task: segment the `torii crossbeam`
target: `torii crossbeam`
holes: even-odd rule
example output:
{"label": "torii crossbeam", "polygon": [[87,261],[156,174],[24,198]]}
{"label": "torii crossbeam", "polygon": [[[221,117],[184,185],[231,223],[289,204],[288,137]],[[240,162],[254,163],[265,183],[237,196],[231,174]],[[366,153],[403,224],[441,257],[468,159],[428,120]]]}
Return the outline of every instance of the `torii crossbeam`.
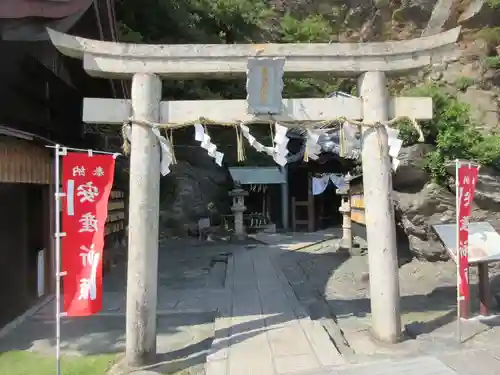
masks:
{"label": "torii crossbeam", "polygon": [[[49,31],[52,42],[62,54],[83,60],[84,69],[92,76],[111,78],[132,78],[131,100],[84,99],[84,122],[122,124],[131,114],[137,121],[156,122],[187,122],[205,116],[217,121],[225,121],[263,119],[267,116],[250,115],[245,107],[245,101],[177,101],[161,102],[161,79],[211,78],[217,79],[245,76],[248,59],[254,57],[285,58],[284,73],[290,75],[311,75],[330,73],[340,76],[358,77],[358,98],[298,99],[283,99],[280,113],[273,117],[281,121],[317,121],[334,119],[341,116],[369,123],[383,122],[397,116],[406,116],[418,119],[430,119],[432,115],[432,102],[430,98],[389,98],[386,85],[386,74],[401,75],[432,64],[438,64],[455,56],[454,44],[459,36],[460,27],[437,35],[405,41],[368,43],[225,45],[140,45],[97,41]],[[160,152],[158,142],[149,127],[134,123],[132,127],[131,158],[130,164],[129,245],[127,292],[127,319],[126,358],[130,365],[142,365],[156,350],[156,323]],[[374,334],[383,341],[396,343],[401,333],[398,269],[391,173],[386,130],[382,127],[363,128],[362,162],[369,255],[372,326]]]}

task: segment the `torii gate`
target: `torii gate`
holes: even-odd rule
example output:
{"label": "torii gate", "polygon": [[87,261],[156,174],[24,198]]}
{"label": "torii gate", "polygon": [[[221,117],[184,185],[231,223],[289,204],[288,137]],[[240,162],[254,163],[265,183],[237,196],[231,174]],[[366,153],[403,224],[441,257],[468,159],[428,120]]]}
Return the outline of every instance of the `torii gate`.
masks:
{"label": "torii gate", "polygon": [[[227,45],[143,45],[96,41],[64,34],[49,30],[51,41],[62,54],[83,60],[84,68],[91,76],[106,78],[132,78],[131,100],[84,98],[83,121],[88,123],[120,125],[132,115],[135,120],[159,123],[184,123],[205,117],[217,122],[243,121],[267,118],[249,114],[245,100],[161,101],[161,79],[225,78],[245,76],[248,59],[256,56],[286,59],[284,73],[305,75],[323,73],[358,77],[358,98],[283,99],[281,112],[272,117],[278,121],[323,121],[343,117],[372,124],[401,116],[424,120],[432,118],[432,98],[389,97],[386,85],[386,74],[401,75],[411,70],[442,62],[449,57],[460,32],[460,27],[437,35],[405,41],[370,43]],[[156,330],[160,149],[158,141],[150,127],[133,123],[130,166],[129,244],[126,319],[127,323],[126,354],[128,364],[133,366],[145,363],[156,350]],[[377,338],[386,342],[397,342],[401,333],[398,269],[391,173],[386,129],[382,127],[364,127],[363,132],[362,163],[368,238],[372,329]]]}

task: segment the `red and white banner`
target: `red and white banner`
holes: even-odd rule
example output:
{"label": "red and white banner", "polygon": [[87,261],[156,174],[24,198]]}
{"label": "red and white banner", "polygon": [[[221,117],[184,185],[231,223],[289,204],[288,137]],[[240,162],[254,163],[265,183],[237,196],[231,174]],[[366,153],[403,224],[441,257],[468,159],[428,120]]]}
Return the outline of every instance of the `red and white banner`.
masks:
{"label": "red and white banner", "polygon": [[62,159],[62,190],[65,194],[62,206],[62,231],[66,234],[61,240],[61,252],[62,264],[61,271],[65,273],[63,277],[63,310],[67,316],[87,316],[99,312],[102,308],[102,264],[104,241],[104,233],[108,210],[108,202],[113,182],[115,159],[113,155],[91,154],[80,152],[68,152]]}
{"label": "red and white banner", "polygon": [[468,276],[468,267],[469,269],[468,254],[469,220],[471,212],[472,202],[474,198],[475,188],[478,175],[479,166],[471,163],[461,161],[457,161],[457,182],[456,186],[457,212],[457,237],[458,249],[457,256],[458,278],[458,298],[462,317],[467,317],[470,303],[470,290]]}

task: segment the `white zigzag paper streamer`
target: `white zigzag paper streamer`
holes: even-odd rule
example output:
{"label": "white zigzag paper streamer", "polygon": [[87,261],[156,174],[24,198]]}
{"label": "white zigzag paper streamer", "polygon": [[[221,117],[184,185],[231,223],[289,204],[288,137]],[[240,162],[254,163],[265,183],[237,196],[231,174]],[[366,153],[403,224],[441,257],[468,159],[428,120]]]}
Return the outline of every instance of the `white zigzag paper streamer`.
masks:
{"label": "white zigzag paper streamer", "polygon": [[286,135],[288,130],[285,126],[279,125],[277,122],[275,125],[275,135],[273,140],[275,144],[275,147],[265,146],[257,141],[255,137],[252,134],[251,136],[249,127],[243,124],[239,124],[243,135],[254,149],[259,152],[263,152],[272,157],[273,159],[278,165],[283,166],[287,164],[287,156],[289,152],[287,148],[288,143],[289,139]]}
{"label": "white zigzag paper streamer", "polygon": [[321,154],[321,147],[318,143],[319,137],[320,137],[320,133],[315,131],[307,130],[306,151],[308,158],[309,158],[313,160],[317,160],[319,157],[320,152]]}
{"label": "white zigzag paper streamer", "polygon": [[259,152],[263,152],[267,154],[272,157],[274,156],[274,148],[272,147],[265,146],[256,140],[256,138],[250,134],[250,130],[249,127],[243,124],[240,124],[240,128],[242,131],[243,136],[246,138],[250,145],[254,148]]}
{"label": "white zigzag paper streamer", "polygon": [[161,150],[161,162],[160,166],[161,170],[161,174],[164,176],[170,173],[170,166],[173,161],[172,146],[168,139],[161,135],[160,131],[157,127],[153,127],[152,130],[153,134],[158,138],[160,144]]}
{"label": "white zigzag paper streamer", "polygon": [[[157,138],[160,144],[161,150],[161,156],[160,171],[162,176],[167,176],[170,172],[170,166],[173,162],[173,158],[172,147],[168,139],[161,135],[160,131],[158,127],[152,127],[152,132]],[[125,133],[130,143],[132,143],[132,130],[130,125],[125,126]]]}
{"label": "white zigzag paper streamer", "polygon": [[200,142],[200,146],[205,149],[210,157],[214,158],[217,165],[222,166],[222,162],[223,160],[224,154],[218,151],[217,150],[217,146],[211,142],[211,137],[205,133],[205,128],[200,124],[198,123],[194,125],[195,129],[195,140]]}
{"label": "white zigzag paper streamer", "polygon": [[[354,126],[347,122],[343,123],[344,145],[346,157],[353,158],[359,158],[361,151],[361,140],[356,137],[357,127]],[[403,141],[398,138],[399,130],[390,127],[386,125],[385,126],[388,136],[389,155],[392,160],[392,168],[395,172],[398,167],[400,162],[398,156],[402,147]]]}
{"label": "white zigzag paper streamer", "polygon": [[288,128],[277,123],[275,123],[275,132],[274,141],[275,145],[274,149],[273,158],[277,164],[282,167],[287,164],[287,156],[289,152],[287,147],[289,140],[287,134]]}

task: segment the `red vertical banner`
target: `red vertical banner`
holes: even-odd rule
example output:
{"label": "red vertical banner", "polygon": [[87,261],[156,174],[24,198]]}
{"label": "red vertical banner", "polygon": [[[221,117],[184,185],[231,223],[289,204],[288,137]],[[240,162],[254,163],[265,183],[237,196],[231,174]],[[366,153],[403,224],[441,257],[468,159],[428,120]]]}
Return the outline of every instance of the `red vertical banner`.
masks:
{"label": "red vertical banner", "polygon": [[108,211],[108,202],[113,182],[115,159],[113,155],[68,152],[62,159],[62,190],[65,195],[62,201],[62,231],[65,235],[61,240],[61,271],[65,273],[63,277],[63,311],[68,316],[89,316],[102,310],[102,265],[106,219]]}
{"label": "red vertical banner", "polygon": [[471,212],[472,202],[474,198],[475,190],[478,174],[479,166],[467,162],[457,161],[457,181],[456,185],[457,213],[457,258],[458,280],[458,296],[460,308],[460,313],[461,317],[467,318],[469,314],[470,298],[470,289],[468,275],[469,268],[468,255],[469,221]]}

